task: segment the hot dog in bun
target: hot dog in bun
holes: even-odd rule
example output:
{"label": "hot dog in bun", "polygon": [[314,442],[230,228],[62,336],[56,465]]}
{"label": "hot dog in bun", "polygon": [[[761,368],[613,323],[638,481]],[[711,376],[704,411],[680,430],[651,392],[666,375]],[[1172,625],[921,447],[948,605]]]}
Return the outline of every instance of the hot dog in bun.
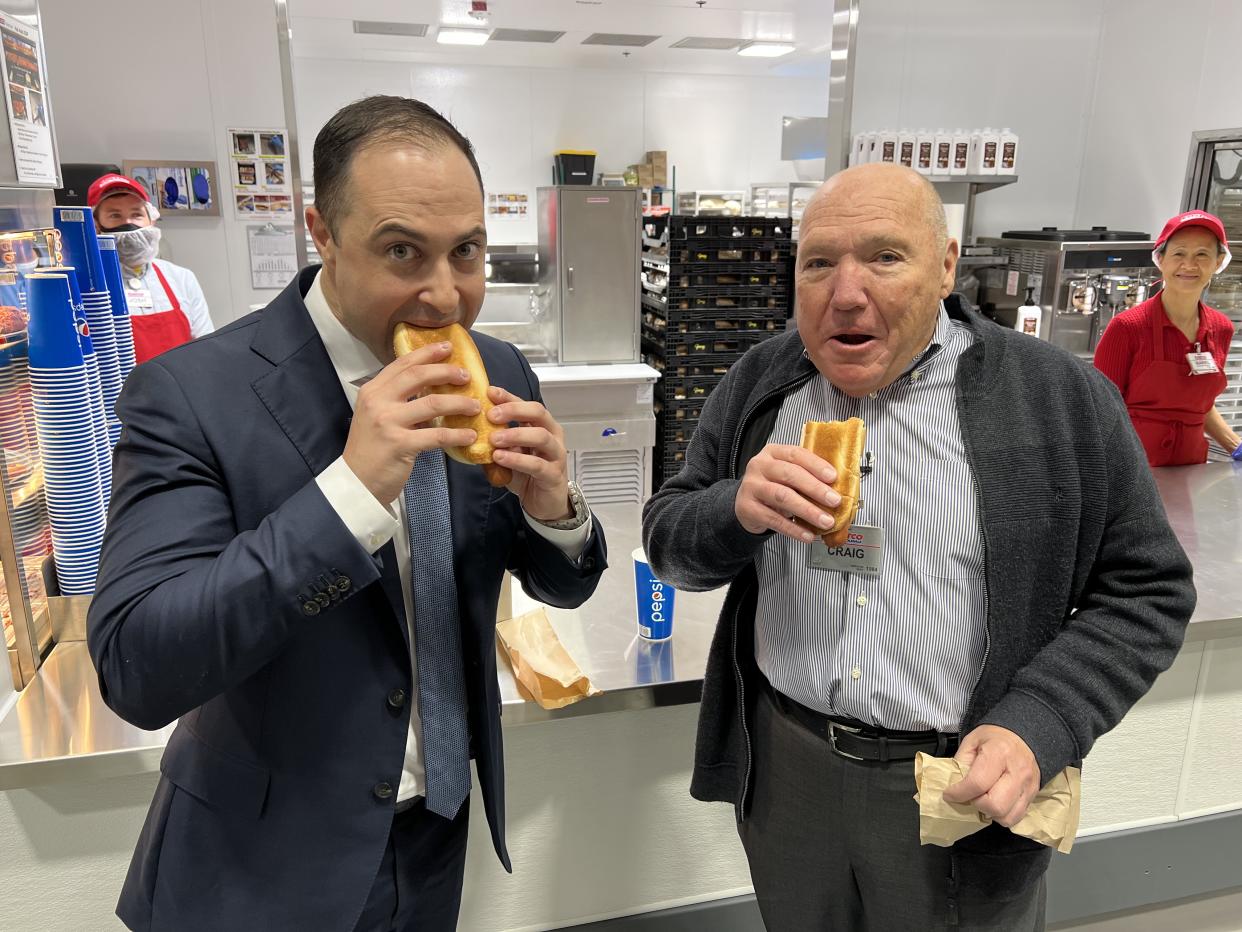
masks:
{"label": "hot dog in bun", "polygon": [[841,547],[846,541],[849,528],[854,520],[860,503],[861,483],[860,463],[864,452],[866,433],[865,423],[859,418],[851,418],[845,421],[819,422],[805,422],[800,445],[814,453],[834,467],[837,477],[832,486],[841,496],[841,503],[829,511],[835,521],[833,528],[820,536],[828,547]]}
{"label": "hot dog in bun", "polygon": [[470,381],[464,385],[443,385],[430,387],[429,393],[465,395],[479,400],[482,410],[475,416],[449,415],[434,418],[433,425],[457,429],[471,429],[477,432],[477,441],[466,447],[445,448],[446,455],[465,464],[482,466],[488,482],[495,487],[505,487],[513,478],[510,470],[493,462],[493,448],[490,441],[491,433],[504,429],[506,425],[496,425],[488,420],[487,414],[495,406],[486,395],[490,380],[474,342],[467,330],[456,323],[438,328],[421,328],[401,322],[396,325],[393,337],[394,353],[398,357],[433,343],[448,342],[452,347],[451,356],[444,362],[458,365],[469,373]]}

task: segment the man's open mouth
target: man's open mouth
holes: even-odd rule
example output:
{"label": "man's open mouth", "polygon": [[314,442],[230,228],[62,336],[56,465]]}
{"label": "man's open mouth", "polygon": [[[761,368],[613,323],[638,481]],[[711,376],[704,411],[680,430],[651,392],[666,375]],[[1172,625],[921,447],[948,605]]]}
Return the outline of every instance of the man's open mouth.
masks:
{"label": "man's open mouth", "polygon": [[833,336],[831,340],[850,346],[859,346],[867,343],[875,339],[872,335],[863,333],[853,332],[845,332]]}

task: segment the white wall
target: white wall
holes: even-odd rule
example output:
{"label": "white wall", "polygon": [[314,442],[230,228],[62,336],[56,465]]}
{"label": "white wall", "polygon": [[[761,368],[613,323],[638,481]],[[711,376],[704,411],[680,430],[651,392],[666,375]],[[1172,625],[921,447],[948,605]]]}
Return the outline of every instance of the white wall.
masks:
{"label": "white wall", "polygon": [[[1003,231],[1053,225],[1067,228],[1073,221],[1094,83],[1103,0],[1046,0],[998,3],[993,0],[868,0],[861,4],[852,120],[854,131],[928,127],[1009,127],[1021,136],[1017,184],[978,196],[974,227],[975,235],[997,235]],[[1136,67],[1133,59],[1125,68],[1128,74]],[[1112,222],[1108,215],[1096,223]]]}
{"label": "white wall", "polygon": [[[502,67],[296,58],[294,64],[298,127],[303,140],[304,176],[310,178],[312,139],[329,117],[344,104],[374,93],[409,95],[423,100],[447,115],[474,144],[487,190],[528,194],[533,208],[536,187],[551,184],[552,153],[559,149],[597,150],[596,170],[622,170],[652,149],[667,149],[671,166],[676,166],[678,190],[714,188],[744,189],[752,181],[796,180],[791,163],[780,160],[781,118],[785,115],[826,112],[826,81],[803,78],[633,72],[621,70]],[[534,217],[526,222],[489,220],[489,239],[500,244],[536,241]]]}
{"label": "white wall", "polygon": [[[1242,127],[1242,59],[1237,52],[1242,30],[1242,5],[1233,0],[1182,0],[1174,8],[1158,0],[1105,0],[1105,15],[1099,61],[1099,80],[1094,96],[1076,217],[1079,223],[1105,222],[1093,218],[1106,217],[1111,225],[1157,234],[1166,220],[1180,210],[1192,131]],[[1242,231],[1230,231],[1231,237],[1242,236]]]}
{"label": "white wall", "polygon": [[282,125],[284,121],[276,41],[274,4],[260,0],[54,0],[41,4],[56,132],[63,162],[121,162],[128,158],[163,158],[177,160],[214,160],[223,183],[221,218],[182,218],[167,216],[161,221],[167,257],[194,270],[202,284],[214,322],[220,325],[244,314],[250,304],[269,301],[277,292],[251,290],[245,223],[233,219],[227,179],[229,150],[225,129],[235,125]]}

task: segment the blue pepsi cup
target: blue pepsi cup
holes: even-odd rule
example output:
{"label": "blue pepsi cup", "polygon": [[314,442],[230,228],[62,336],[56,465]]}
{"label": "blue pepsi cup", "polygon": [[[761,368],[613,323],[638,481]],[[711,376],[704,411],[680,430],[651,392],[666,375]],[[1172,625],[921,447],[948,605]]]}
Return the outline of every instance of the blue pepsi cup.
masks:
{"label": "blue pepsi cup", "polygon": [[672,637],[675,594],[673,587],[657,578],[652,571],[642,548],[635,548],[632,553],[634,568],[638,630],[640,637],[652,641],[662,641]]}
{"label": "blue pepsi cup", "polygon": [[83,208],[58,206],[53,208],[54,226],[61,234],[65,264],[76,268],[79,288],[83,291],[106,291],[107,289],[93,216],[89,210]]}
{"label": "blue pepsi cup", "polygon": [[69,281],[65,274],[45,274],[29,274],[27,281],[30,320],[28,327],[30,366],[45,369],[63,369],[83,366],[84,360],[71,302]]}

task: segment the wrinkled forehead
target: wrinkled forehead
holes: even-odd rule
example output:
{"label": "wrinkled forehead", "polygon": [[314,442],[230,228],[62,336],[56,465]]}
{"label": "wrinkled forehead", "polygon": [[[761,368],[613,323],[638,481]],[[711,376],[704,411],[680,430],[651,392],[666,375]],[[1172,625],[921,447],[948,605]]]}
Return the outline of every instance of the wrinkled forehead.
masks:
{"label": "wrinkled forehead", "polygon": [[1171,236],[1165,246],[1166,251],[1176,249],[1190,251],[1206,250],[1215,255],[1222,247],[1215,235],[1210,231],[1202,227],[1189,227],[1179,231]]}

